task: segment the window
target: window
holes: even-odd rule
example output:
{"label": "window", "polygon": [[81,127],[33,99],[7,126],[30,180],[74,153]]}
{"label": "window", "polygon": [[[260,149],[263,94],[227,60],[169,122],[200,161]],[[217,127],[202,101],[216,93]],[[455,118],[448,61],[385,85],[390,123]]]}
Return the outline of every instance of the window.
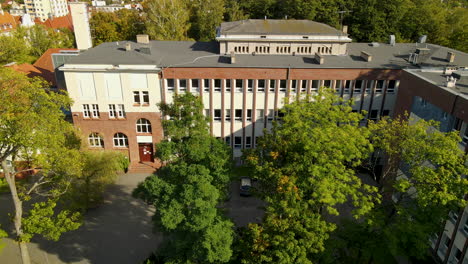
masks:
{"label": "window", "polygon": [[396,84],[396,80],[391,80],[388,82],[387,93],[393,93],[395,92]]}
{"label": "window", "polygon": [[255,141],[254,143],[255,149],[257,147],[259,139],[259,137],[255,137]]}
{"label": "window", "polygon": [[116,118],[117,114],[115,105],[114,104],[110,104],[108,105],[109,107],[109,117],[112,118]]}
{"label": "window", "polygon": [[246,120],[248,121],[252,121],[252,109],[247,109],[247,113]]}
{"label": "window", "polygon": [[227,92],[231,92],[231,81],[230,79],[226,79],[225,82],[225,91]]}
{"label": "window", "polygon": [[142,100],[144,105],[149,105],[149,92],[147,91],[143,91],[142,94]]}
{"label": "window", "polygon": [[245,139],[245,148],[250,148],[252,147],[251,138],[250,136],[246,136]]}
{"label": "window", "polygon": [[91,133],[88,137],[89,146],[94,147],[104,147],[104,145],[103,138],[97,133]]}
{"label": "window", "polygon": [[128,147],[128,139],[126,135],[122,133],[116,133],[114,136],[113,140],[114,142],[114,147]]}
{"label": "window", "polygon": [[194,92],[199,92],[199,80],[197,79],[192,79],[191,82],[191,86]]}
{"label": "window", "polygon": [[270,80],[269,89],[270,92],[275,92],[276,82],[276,80]]}
{"label": "window", "polygon": [[265,80],[263,79],[259,79],[257,85],[258,83],[257,90],[259,92],[264,92],[265,90]]}
{"label": "window", "polygon": [[124,106],[125,105],[121,104],[116,105],[118,106],[117,113],[119,118],[125,118],[125,111]]}
{"label": "window", "polygon": [[273,121],[274,117],[274,111],[275,110],[272,109],[268,110],[268,115],[267,119],[269,123],[270,122]]}
{"label": "window", "polygon": [[225,141],[228,146],[232,145],[231,144],[231,137],[225,137]]}
{"label": "window", "polygon": [[92,117],[95,118],[99,118],[99,106],[96,104],[92,104]]}
{"label": "window", "polygon": [[301,92],[303,92],[303,93],[307,91],[307,84],[308,84],[307,80],[302,80],[301,83]]}
{"label": "window", "polygon": [[221,109],[215,109],[214,112],[214,120],[217,121],[221,121]]}
{"label": "window", "polygon": [[242,137],[237,137],[237,135],[234,139],[234,148],[239,149],[237,148],[242,148]]}
{"label": "window", "polygon": [[225,121],[230,121],[231,119],[231,110],[230,109],[226,109]]}
{"label": "window", "polygon": [[344,83],[344,94],[349,94],[350,92],[352,81],[350,80],[345,80]]}
{"label": "window", "polygon": [[86,118],[90,118],[91,116],[91,112],[88,104],[83,104],[83,116]]}
{"label": "window", "polygon": [[211,118],[210,109],[205,109],[205,116],[209,118]]}
{"label": "window", "polygon": [[203,80],[204,86],[204,90],[205,92],[209,92],[210,90],[210,81],[209,79],[205,79]]}
{"label": "window", "polygon": [[324,80],[323,86],[329,88],[331,88],[331,80]]}
{"label": "window", "polygon": [[311,92],[312,91],[318,91],[319,87],[319,80],[312,80]]}
{"label": "window", "polygon": [[137,132],[140,133],[151,133],[152,131],[151,124],[149,120],[142,118],[140,119],[138,119],[136,124]]}
{"label": "window", "polygon": [[463,134],[462,141],[463,143],[468,144],[468,125],[465,129],[464,136]]}
{"label": "window", "polygon": [[175,85],[174,79],[166,79],[167,88],[168,92],[173,92],[174,90],[174,83]]}
{"label": "window", "polygon": [[421,98],[420,99],[420,104],[422,107],[426,107],[427,105],[427,101]]}
{"label": "window", "polygon": [[368,80],[367,83],[365,93],[367,94],[371,94],[373,87],[374,81],[370,80]]}
{"label": "window", "polygon": [[382,117],[387,116],[389,116],[390,110],[383,110],[382,115]]}
{"label": "window", "polygon": [[242,121],[242,109],[236,109],[235,112],[235,120],[238,121]]}
{"label": "window", "polygon": [[276,114],[276,119],[278,120],[282,120],[285,115],[286,114],[282,111],[277,111]]}
{"label": "window", "polygon": [[187,80],[185,79],[180,79],[179,82],[179,92],[185,92],[187,89]]}
{"label": "window", "polygon": [[140,104],[141,102],[140,97],[140,93],[138,91],[134,91],[133,93],[134,97],[134,104]]}
{"label": "window", "polygon": [[466,234],[468,234],[468,216],[465,220],[465,223],[463,229]]}
{"label": "window", "polygon": [[337,80],[335,83],[335,93],[337,94],[341,94],[342,82],[341,80]]}
{"label": "window", "polygon": [[285,80],[280,80],[280,84],[279,91],[284,92],[286,92],[287,88],[287,81]]}
{"label": "window", "polygon": [[237,92],[243,92],[243,80],[241,79],[236,79],[235,81],[236,89],[235,87],[236,91]]}
{"label": "window", "polygon": [[252,79],[248,79],[247,82],[247,90],[248,92],[252,92],[253,90],[253,81]]}
{"label": "window", "polygon": [[264,110],[262,109],[260,110],[256,110],[257,112],[256,118],[257,122],[264,122]]}
{"label": "window", "polygon": [[214,91],[217,92],[221,92],[221,80],[219,79],[215,79],[214,82]]}
{"label": "window", "polygon": [[297,93],[297,80],[291,80],[291,93]]}
{"label": "window", "polygon": [[450,219],[455,223],[456,223],[459,216],[458,217],[458,213],[451,211],[449,214]]}
{"label": "window", "polygon": [[453,257],[454,255],[454,262],[457,263],[459,262],[462,256],[462,251],[456,247],[455,246],[455,251]]}
{"label": "window", "polygon": [[375,94],[376,93],[382,93],[384,86],[384,82],[386,81],[382,80],[378,80],[376,86]]}
{"label": "window", "polygon": [[356,80],[355,83],[354,93],[361,93],[362,89],[363,81],[361,80]]}
{"label": "window", "polygon": [[372,120],[376,121],[377,119],[379,110],[371,110],[369,119]]}

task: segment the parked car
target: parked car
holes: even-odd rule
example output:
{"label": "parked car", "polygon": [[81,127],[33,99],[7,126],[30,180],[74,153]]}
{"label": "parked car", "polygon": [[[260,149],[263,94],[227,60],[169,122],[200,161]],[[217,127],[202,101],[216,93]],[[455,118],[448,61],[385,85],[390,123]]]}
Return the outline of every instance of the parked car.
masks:
{"label": "parked car", "polygon": [[251,180],[249,177],[241,177],[240,191],[240,195],[243,196],[251,196],[252,181]]}

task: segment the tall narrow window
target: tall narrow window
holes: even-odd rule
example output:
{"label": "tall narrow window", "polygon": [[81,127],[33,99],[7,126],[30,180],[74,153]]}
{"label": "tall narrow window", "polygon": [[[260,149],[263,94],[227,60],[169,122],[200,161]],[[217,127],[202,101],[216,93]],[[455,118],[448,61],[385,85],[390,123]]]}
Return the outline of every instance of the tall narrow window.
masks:
{"label": "tall narrow window", "polygon": [[242,137],[237,137],[237,135],[234,139],[234,148],[242,148]]}
{"label": "tall narrow window", "polygon": [[214,109],[214,120],[217,121],[221,121],[221,109]]}
{"label": "tall narrow window", "polygon": [[396,84],[396,80],[391,80],[388,82],[387,93],[393,93],[395,92]]}
{"label": "tall narrow window", "polygon": [[268,116],[267,120],[270,122],[273,121],[274,117],[274,111],[275,110],[271,109],[269,110],[268,111]]}
{"label": "tall narrow window", "polygon": [[238,121],[242,121],[242,109],[236,109],[235,112],[235,120]]}
{"label": "tall narrow window", "polygon": [[142,94],[142,100],[144,105],[149,105],[149,92],[147,91],[143,91]]}
{"label": "tall narrow window", "polygon": [[252,92],[253,90],[253,81],[252,79],[248,79],[247,84],[247,90],[248,92]]}
{"label": "tall narrow window", "polygon": [[302,80],[301,83],[301,92],[304,93],[307,91],[307,84],[308,84],[307,80]]}
{"label": "tall narrow window", "polygon": [[199,79],[193,79],[192,78],[191,83],[192,92],[199,92]]}
{"label": "tall narrow window", "polygon": [[230,121],[231,119],[231,109],[226,109],[225,120],[226,121]]}
{"label": "tall narrow window", "polygon": [[243,80],[241,79],[236,79],[235,84],[236,86],[236,90],[234,91],[239,92],[243,92]]}
{"label": "tall narrow window", "polygon": [[219,79],[215,79],[214,82],[214,91],[217,92],[221,92],[221,80]]}
{"label": "tall narrow window", "polygon": [[138,119],[136,125],[136,129],[138,133],[152,133],[152,129],[150,121],[146,119],[142,118],[140,119]]}
{"label": "tall narrow window", "polygon": [[125,105],[121,104],[116,105],[118,106],[117,113],[119,118],[125,118],[125,111],[124,106]]}
{"label": "tall narrow window", "polygon": [[104,145],[103,138],[97,133],[91,133],[88,137],[89,146],[94,147],[104,147]]}
{"label": "tall narrow window", "polygon": [[231,79],[226,79],[225,82],[225,91],[227,92],[231,92]]}
{"label": "tall narrow window", "polygon": [[341,80],[337,80],[335,83],[335,93],[337,94],[341,94],[342,85],[342,81]]}
{"label": "tall narrow window", "polygon": [[263,109],[259,109],[258,111],[257,109],[256,121],[259,122],[264,122],[264,111]]}
{"label": "tall narrow window", "polygon": [[265,80],[263,79],[259,79],[257,85],[258,83],[257,90],[259,92],[264,92],[265,90]]}
{"label": "tall narrow window", "polygon": [[367,83],[365,93],[367,94],[371,94],[372,92],[373,87],[374,83],[374,81],[372,80],[368,80]]}
{"label": "tall narrow window", "polygon": [[98,104],[92,104],[92,117],[95,118],[99,118],[100,114],[99,116],[99,108]]}
{"label": "tall narrow window", "polygon": [[361,93],[363,84],[363,80],[356,80],[355,83],[354,92],[352,92],[356,94]]}
{"label": "tall narrow window", "polygon": [[331,88],[331,80],[324,80],[324,82],[323,86],[329,88]]}
{"label": "tall narrow window", "polygon": [[205,92],[209,92],[210,90],[210,80],[208,79],[204,79],[204,90]]}
{"label": "tall narrow window", "polygon": [[271,92],[275,92],[276,82],[276,80],[270,80],[269,91]]}
{"label": "tall narrow window", "polygon": [[128,147],[128,139],[126,135],[122,133],[115,133],[113,139],[114,143],[114,147]]}
{"label": "tall narrow window", "polygon": [[385,81],[383,80],[378,80],[376,86],[375,93],[382,93],[384,88],[384,85]]}
{"label": "tall narrow window", "polygon": [[297,93],[297,80],[292,80],[291,83],[291,93]]}
{"label": "tall narrow window", "polygon": [[232,145],[231,144],[231,137],[227,136],[229,137],[225,137],[225,141],[228,146]]}
{"label": "tall narrow window", "polygon": [[252,121],[252,109],[247,109],[247,113],[246,118],[247,121]]}
{"label": "tall narrow window", "polygon": [[287,88],[287,81],[285,80],[280,80],[280,84],[279,91],[282,92],[286,92]]}
{"label": "tall narrow window", "polygon": [[245,148],[251,148],[252,146],[251,138],[250,136],[246,136],[245,139]]}
{"label": "tall narrow window", "polygon": [[83,107],[83,116],[86,118],[90,118],[91,116],[91,112],[89,106],[89,104],[84,104],[82,105]]}
{"label": "tall narrow window", "polygon": [[179,82],[179,92],[185,92],[187,89],[187,80],[185,79],[180,79]]}
{"label": "tall narrow window", "polygon": [[375,121],[377,120],[378,116],[378,114],[379,110],[371,110],[369,119]]}
{"label": "tall narrow window", "polygon": [[139,91],[135,91],[133,92],[134,98],[134,104],[140,104],[141,102],[140,97],[140,93]]}
{"label": "tall narrow window", "polygon": [[174,86],[175,84],[174,79],[166,79],[166,83],[168,92],[173,92],[174,90]]}
{"label": "tall narrow window", "polygon": [[117,116],[117,114],[115,104],[111,104],[107,105],[109,106],[109,117],[112,118],[116,118]]}
{"label": "tall narrow window", "polygon": [[345,80],[344,83],[344,94],[348,94],[350,93],[352,81],[350,80]]}
{"label": "tall narrow window", "polygon": [[319,80],[312,80],[311,91],[318,91],[319,87]]}

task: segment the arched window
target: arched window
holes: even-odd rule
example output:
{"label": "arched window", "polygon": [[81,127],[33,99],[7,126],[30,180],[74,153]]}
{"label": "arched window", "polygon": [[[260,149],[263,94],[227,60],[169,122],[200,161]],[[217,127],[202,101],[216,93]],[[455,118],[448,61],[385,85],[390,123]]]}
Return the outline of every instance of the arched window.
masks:
{"label": "arched window", "polygon": [[88,137],[88,141],[90,146],[93,147],[104,147],[104,145],[103,138],[97,133],[91,133]]}
{"label": "arched window", "polygon": [[142,118],[140,119],[138,119],[136,124],[137,128],[137,132],[140,133],[151,133],[152,131],[151,124],[149,120]]}
{"label": "arched window", "polygon": [[114,139],[113,137],[114,142],[114,146],[117,147],[128,147],[128,138],[125,134],[121,133],[117,133],[115,134],[114,135]]}

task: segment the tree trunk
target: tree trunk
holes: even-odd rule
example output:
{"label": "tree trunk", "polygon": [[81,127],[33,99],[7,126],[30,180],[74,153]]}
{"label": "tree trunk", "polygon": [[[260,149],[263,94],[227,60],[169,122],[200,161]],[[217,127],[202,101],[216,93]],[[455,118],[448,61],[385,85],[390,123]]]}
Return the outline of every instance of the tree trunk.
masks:
{"label": "tree trunk", "polygon": [[15,178],[15,174],[10,172],[9,167],[7,164],[6,160],[3,160],[1,164],[5,175],[5,178],[9,186],[11,194],[15,209],[14,225],[21,254],[23,264],[31,264],[29,253],[26,242],[19,242],[23,234],[22,225],[22,212],[23,214],[22,202],[19,197],[17,191]]}

